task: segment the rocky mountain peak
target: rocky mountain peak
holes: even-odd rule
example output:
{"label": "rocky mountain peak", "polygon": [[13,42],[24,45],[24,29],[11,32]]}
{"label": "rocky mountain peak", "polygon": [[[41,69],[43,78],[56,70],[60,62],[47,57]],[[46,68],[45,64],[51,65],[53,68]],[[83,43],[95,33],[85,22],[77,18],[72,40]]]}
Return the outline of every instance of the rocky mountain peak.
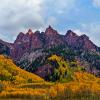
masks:
{"label": "rocky mountain peak", "polygon": [[13,42],[15,43],[21,40],[25,35],[23,32],[20,32],[17,37],[15,41]]}
{"label": "rocky mountain peak", "polygon": [[28,35],[32,35],[33,34],[32,29],[29,29],[27,33]]}
{"label": "rocky mountain peak", "polygon": [[18,38],[22,38],[25,34],[22,32],[20,32],[17,37]]}
{"label": "rocky mountain peak", "polygon": [[34,35],[36,34],[36,35],[40,34],[40,31],[36,31],[35,30]]}
{"label": "rocky mountain peak", "polygon": [[79,36],[71,30],[68,30],[65,36],[65,41],[66,41],[68,45],[73,46],[77,45],[77,38],[78,40]]}
{"label": "rocky mountain peak", "polygon": [[96,51],[97,48],[95,44],[90,40],[89,41],[89,37],[86,35],[84,34],[80,36],[78,40],[78,44],[82,46],[83,46],[84,50],[95,51]]}
{"label": "rocky mountain peak", "polygon": [[80,38],[85,40],[89,40],[89,37],[86,35],[84,34],[80,36]]}
{"label": "rocky mountain peak", "polygon": [[57,35],[59,33],[55,30],[49,25],[48,29],[47,27],[45,33],[47,35]]}
{"label": "rocky mountain peak", "polygon": [[[25,34],[22,32],[20,32],[15,41],[13,44],[14,45],[9,46],[10,44],[8,43],[6,43],[9,48],[10,48],[11,56],[13,59],[17,59],[16,58],[20,59],[21,56],[25,53],[31,50],[41,48],[45,48],[43,47],[50,48],[56,46],[63,45],[67,45],[72,48],[74,49],[78,49],[82,50],[82,49],[90,51],[93,50],[91,51],[96,51],[96,47],[89,39],[89,37],[84,34],[84,35],[79,36],[71,30],[68,30],[66,34],[67,35],[61,35],[54,29],[50,26],[46,29],[46,31],[41,33],[38,31],[37,31],[33,33],[31,29],[30,28],[26,34]],[[2,43],[1,40],[0,42]]]}
{"label": "rocky mountain peak", "polygon": [[73,37],[73,36],[76,37],[74,36],[78,37],[78,35],[71,30],[68,30],[66,34],[66,36]]}

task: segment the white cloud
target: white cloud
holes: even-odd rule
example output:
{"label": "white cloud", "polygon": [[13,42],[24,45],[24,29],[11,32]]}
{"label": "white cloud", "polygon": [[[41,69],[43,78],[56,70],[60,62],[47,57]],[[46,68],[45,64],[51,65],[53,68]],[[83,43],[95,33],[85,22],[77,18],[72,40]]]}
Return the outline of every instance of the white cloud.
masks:
{"label": "white cloud", "polygon": [[100,0],[93,0],[93,5],[96,7],[100,7]]}
{"label": "white cloud", "polygon": [[5,34],[0,34],[0,39],[3,39],[1,38],[5,39],[7,38],[3,35]]}
{"label": "white cloud", "polygon": [[[24,31],[29,28],[32,28],[34,30],[38,29],[42,29],[48,25],[51,24],[52,26],[56,24],[57,24],[58,19],[56,18],[58,17],[57,14],[61,14],[68,11],[73,8],[74,4],[76,0],[45,0],[0,0],[0,34],[8,34],[4,36],[0,36],[0,38],[5,39],[3,40],[7,39],[6,41],[13,40],[13,36],[14,38],[20,31]],[[7,38],[9,38],[10,37],[10,39]],[[12,39],[11,37],[12,36]]]}
{"label": "white cloud", "polygon": [[47,26],[50,25],[52,26],[53,25],[57,24],[57,19],[55,17],[51,16],[49,19],[48,17]]}
{"label": "white cloud", "polygon": [[80,36],[84,34],[85,34],[87,33],[83,32],[79,29],[74,29],[73,32],[74,32],[78,35]]}
{"label": "white cloud", "polygon": [[6,31],[4,30],[10,31],[11,29],[12,33],[14,30],[16,33],[16,29],[18,32],[20,29],[29,28],[29,27],[34,29],[35,28],[39,28],[44,24],[44,20],[42,16],[42,5],[43,1],[41,0],[35,0],[37,1],[31,0],[16,0],[18,1],[12,0],[2,0],[4,1],[0,2],[0,29],[1,29],[0,31],[3,31],[1,30]]}
{"label": "white cloud", "polygon": [[46,8],[45,9],[48,11],[52,10],[51,11],[58,14],[62,14],[68,11],[74,7],[75,5],[75,1],[77,0],[45,0],[45,5],[48,5],[44,7]]}
{"label": "white cloud", "polygon": [[100,23],[99,22],[97,23],[92,23],[86,24],[82,24],[81,27],[85,32],[86,30],[86,32],[92,41],[99,46],[100,46]]}
{"label": "white cloud", "polygon": [[82,28],[85,29],[85,30],[90,32],[90,34],[94,33],[98,33],[96,34],[100,35],[100,23],[91,23],[87,24],[81,24]]}
{"label": "white cloud", "polygon": [[90,40],[92,40],[92,42],[99,46],[100,46],[100,23],[90,23],[88,24],[81,24],[81,29],[73,29],[73,33],[74,32],[78,35],[80,36],[84,34],[88,36],[89,36]]}

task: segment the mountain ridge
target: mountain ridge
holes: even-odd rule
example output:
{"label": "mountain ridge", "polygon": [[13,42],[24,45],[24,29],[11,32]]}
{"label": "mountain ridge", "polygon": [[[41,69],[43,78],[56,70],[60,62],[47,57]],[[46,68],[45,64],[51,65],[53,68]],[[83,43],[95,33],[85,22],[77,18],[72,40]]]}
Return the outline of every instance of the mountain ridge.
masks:
{"label": "mountain ridge", "polygon": [[[46,28],[45,32],[35,31],[34,33],[30,28],[27,33],[20,32],[15,41],[13,42],[15,43],[8,43],[0,40],[0,54],[8,55],[8,56],[12,58],[15,63],[16,64],[22,68],[31,72],[34,73],[32,66],[36,67],[35,71],[38,67],[42,67],[39,69],[44,70],[46,70],[45,68],[46,64],[48,68],[47,69],[51,67],[47,63],[47,58],[53,55],[54,54],[62,56],[63,58],[68,60],[70,61],[75,60],[80,61],[81,65],[85,66],[87,71],[96,74],[94,75],[99,75],[100,71],[99,68],[100,70],[99,64],[100,66],[100,47],[96,46],[89,38],[89,37],[84,34],[80,36],[79,36],[74,32],[72,30],[68,30],[66,34],[64,35],[59,34],[57,31],[50,26],[47,28]],[[38,73],[37,70],[36,72]],[[88,69],[87,67],[88,65]],[[95,68],[97,69],[94,69]]]}

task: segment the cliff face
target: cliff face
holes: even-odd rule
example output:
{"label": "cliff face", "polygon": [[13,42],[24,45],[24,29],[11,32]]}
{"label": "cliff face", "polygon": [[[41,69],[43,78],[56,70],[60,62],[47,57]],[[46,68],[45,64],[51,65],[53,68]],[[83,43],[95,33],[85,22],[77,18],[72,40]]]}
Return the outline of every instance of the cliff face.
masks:
{"label": "cliff face", "polygon": [[54,46],[63,45],[67,45],[75,49],[82,49],[92,51],[96,51],[97,47],[88,39],[90,38],[85,35],[79,36],[75,33],[70,30],[67,32],[65,36],[60,35],[59,33],[50,26],[49,26],[44,33],[39,33],[41,32],[37,31],[33,33],[31,29],[30,28],[26,34],[25,34],[21,32],[17,37],[17,38],[14,43],[13,45],[14,51],[10,51],[13,52],[11,56],[16,59],[17,58],[19,59],[24,53],[28,51],[28,52],[33,49],[37,49],[46,47],[47,48],[53,47]]}
{"label": "cliff face", "polygon": [[13,59],[18,60],[22,57],[24,53],[31,51],[33,49],[42,48],[43,44],[42,37],[40,33],[41,32],[36,31],[38,32],[33,33],[32,30],[28,29],[30,30],[26,33],[27,34],[21,33],[17,36],[17,38],[14,43],[13,46],[13,50],[10,51],[13,52],[11,56]]}
{"label": "cliff face", "polygon": [[[23,68],[29,71],[34,72],[32,69],[33,66],[37,67],[36,73],[38,74],[38,71],[42,70],[42,72],[44,72],[43,70],[49,70],[53,69],[49,66],[51,65],[46,64],[47,59],[50,55],[55,54],[59,55],[65,58],[66,59],[71,60],[75,59],[81,63],[80,65],[87,66],[88,66],[87,70],[91,72],[93,72],[93,69],[95,69],[95,74],[97,74],[100,69],[99,67],[100,63],[100,48],[95,45],[90,39],[89,41],[89,37],[85,35],[78,36],[77,34],[70,30],[67,31],[66,35],[61,35],[55,30],[50,26],[46,29],[46,31],[45,32],[41,32],[41,34],[39,31],[33,32],[30,28],[26,34],[21,32],[19,34],[13,44],[5,42],[1,40],[0,41],[0,54],[2,54],[10,56],[15,62],[17,64]],[[43,76],[46,76],[44,75],[40,74]],[[92,70],[90,68],[91,66]],[[45,73],[47,74],[46,71]],[[84,61],[84,65],[83,63]],[[86,64],[87,63],[89,64]]]}
{"label": "cliff face", "polygon": [[84,35],[79,36],[75,33],[70,30],[66,33],[65,38],[65,40],[68,45],[77,49],[81,49],[93,51],[96,51],[97,49],[96,45],[93,44],[91,40],[89,40],[89,37],[84,34]]}

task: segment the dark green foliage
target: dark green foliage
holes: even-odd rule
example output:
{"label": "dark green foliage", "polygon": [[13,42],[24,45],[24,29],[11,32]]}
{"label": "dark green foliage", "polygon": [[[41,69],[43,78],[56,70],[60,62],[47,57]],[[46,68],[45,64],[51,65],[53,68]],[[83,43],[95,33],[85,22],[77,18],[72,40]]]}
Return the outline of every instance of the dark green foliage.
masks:
{"label": "dark green foliage", "polygon": [[59,66],[58,62],[56,60],[54,61],[48,61],[49,64],[55,68],[58,68]]}
{"label": "dark green foliage", "polygon": [[[37,58],[33,58],[35,59],[31,62],[30,63],[28,59],[20,62],[18,65],[19,66],[21,66],[21,68],[33,73],[34,72],[36,71],[38,67],[41,67],[47,65],[45,64],[50,64],[50,65],[54,67],[52,68],[56,68],[58,67],[58,63],[55,61],[48,61],[48,58],[52,56],[53,55],[57,55],[61,57],[66,61],[66,60],[70,62],[71,62],[69,66],[73,68],[74,69],[75,69],[74,67],[76,66],[75,63],[71,63],[74,62],[78,61],[76,60],[79,59],[82,66],[84,66],[84,69],[83,67],[82,71],[86,71],[88,68],[90,73],[91,71],[91,74],[94,69],[100,70],[100,57],[98,53],[94,52],[84,51],[86,50],[72,48],[67,45],[57,45],[59,46],[54,46],[49,48],[45,48],[33,50],[33,52],[40,50],[41,52],[41,54],[46,54],[44,55],[41,56],[41,55]],[[97,75],[98,76],[100,76],[98,72]],[[48,79],[47,77],[49,76],[46,76],[46,79]],[[63,67],[63,64],[62,65]]]}
{"label": "dark green foliage", "polygon": [[100,56],[97,54],[93,52],[85,52],[83,56],[85,60],[89,62],[93,69],[93,66],[97,67],[96,68],[96,69],[100,70],[100,63],[99,59],[100,61]]}
{"label": "dark green foliage", "polygon": [[60,46],[56,46],[51,48],[44,49],[44,52],[48,53],[50,56],[55,54],[63,57],[64,58],[69,60],[72,61],[75,59],[75,54],[76,56],[75,52],[66,45],[58,45]]}
{"label": "dark green foliage", "polygon": [[10,55],[10,50],[7,46],[2,44],[1,42],[0,45],[0,54],[2,54],[8,56]]}
{"label": "dark green foliage", "polygon": [[64,82],[68,82],[73,80],[73,75],[75,71],[80,71],[80,65],[79,67],[75,61],[73,62],[66,61],[62,58],[59,56],[53,55],[49,58],[49,62],[48,60],[49,64],[51,64],[53,68],[53,72],[50,74],[46,76],[46,80],[55,82],[56,81]]}
{"label": "dark green foliage", "polygon": [[81,71],[83,71],[83,72],[87,70],[83,67],[81,67]]}

